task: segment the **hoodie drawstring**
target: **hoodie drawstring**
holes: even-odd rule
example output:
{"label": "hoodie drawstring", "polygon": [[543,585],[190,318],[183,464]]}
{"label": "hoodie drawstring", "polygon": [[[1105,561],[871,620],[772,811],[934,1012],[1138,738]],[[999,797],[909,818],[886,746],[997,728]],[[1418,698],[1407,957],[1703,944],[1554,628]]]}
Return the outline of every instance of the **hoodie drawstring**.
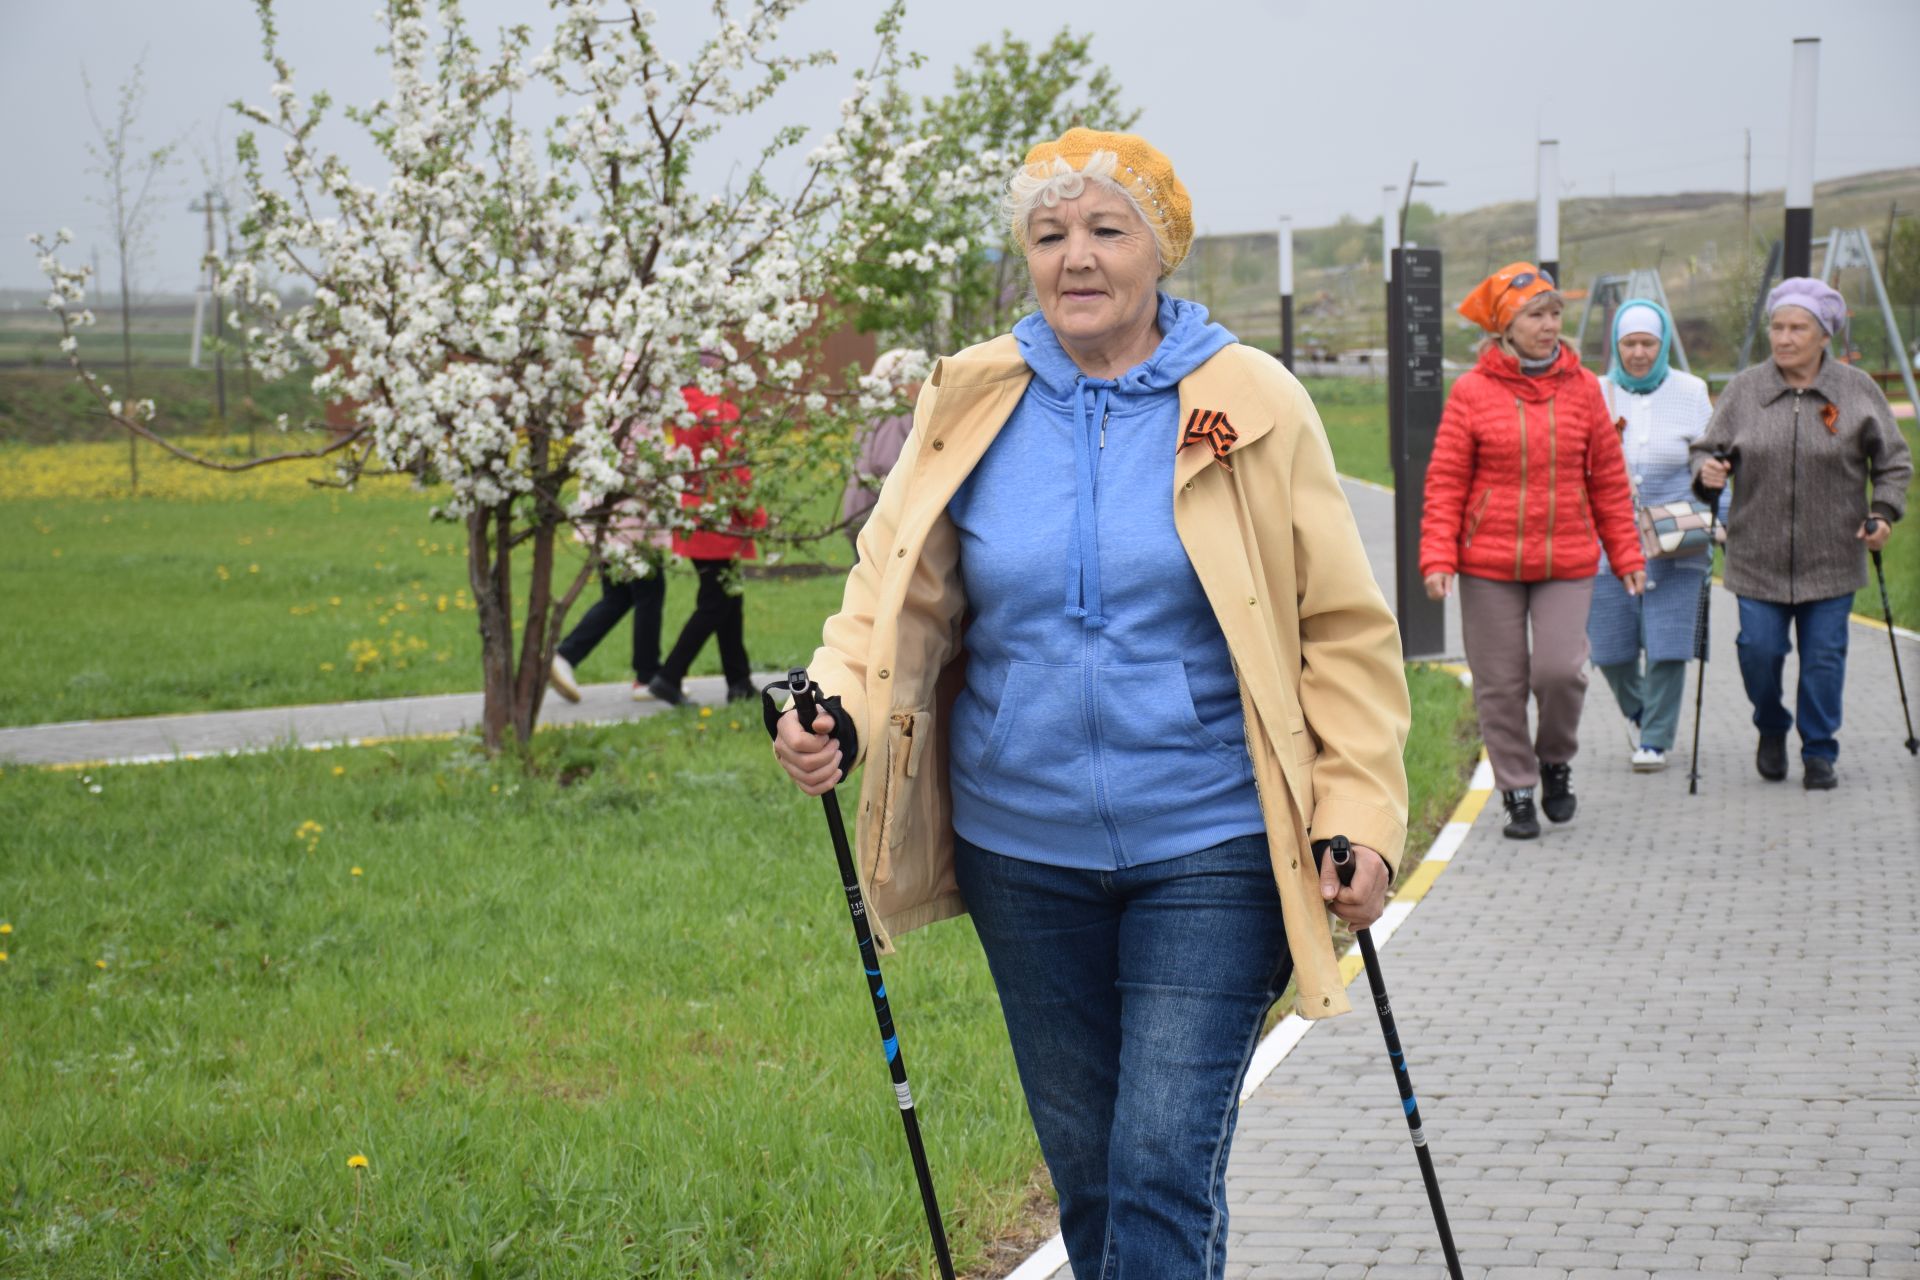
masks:
{"label": "hoodie drawstring", "polygon": [[[1074,396],[1075,415],[1073,443],[1076,481],[1075,537],[1070,546],[1065,612],[1091,629],[1103,628],[1107,621],[1103,613],[1098,548],[1096,490],[1098,448],[1097,436],[1106,420],[1113,381],[1082,376],[1076,378]],[[1091,392],[1092,412],[1089,417],[1088,396]]]}

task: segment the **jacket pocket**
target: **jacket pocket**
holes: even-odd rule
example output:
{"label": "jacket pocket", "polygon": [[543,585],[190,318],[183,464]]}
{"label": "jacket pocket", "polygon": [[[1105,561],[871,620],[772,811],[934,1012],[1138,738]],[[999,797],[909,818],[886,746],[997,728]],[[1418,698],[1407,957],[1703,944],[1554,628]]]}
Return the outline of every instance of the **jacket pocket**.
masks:
{"label": "jacket pocket", "polygon": [[1462,545],[1469,547],[1485,515],[1494,490],[1490,485],[1482,494],[1470,518],[1464,533]]}
{"label": "jacket pocket", "polygon": [[1204,807],[1251,783],[1252,767],[1242,732],[1238,741],[1226,742],[1209,731],[1197,716],[1183,661],[1101,666],[1096,675],[1096,701],[1100,742],[1099,767],[1111,814],[1118,823],[1141,821],[1183,806]]}
{"label": "jacket pocket", "polygon": [[873,860],[868,869],[870,883],[878,886],[891,880],[895,853],[904,845],[910,827],[908,797],[927,735],[931,730],[931,714],[923,711],[895,711],[889,718],[884,757],[879,760],[869,759],[869,766],[882,765],[885,771],[882,785],[879,833],[874,843]]}

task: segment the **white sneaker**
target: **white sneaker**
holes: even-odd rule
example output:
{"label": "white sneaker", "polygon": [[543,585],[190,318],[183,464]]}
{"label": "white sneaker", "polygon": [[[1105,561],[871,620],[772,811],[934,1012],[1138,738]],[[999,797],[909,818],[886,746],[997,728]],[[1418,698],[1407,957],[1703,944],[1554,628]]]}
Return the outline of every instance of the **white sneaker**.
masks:
{"label": "white sneaker", "polygon": [[636,702],[649,702],[657,700],[645,682],[635,680],[631,688],[631,699]]}
{"label": "white sneaker", "polygon": [[555,655],[551,665],[549,675],[550,685],[567,701],[577,703],[581,701],[581,692],[571,665],[565,658]]}
{"label": "white sneaker", "polygon": [[1667,766],[1666,753],[1660,749],[1642,746],[1636,749],[1632,756],[1632,768],[1634,772],[1647,773],[1664,770]]}

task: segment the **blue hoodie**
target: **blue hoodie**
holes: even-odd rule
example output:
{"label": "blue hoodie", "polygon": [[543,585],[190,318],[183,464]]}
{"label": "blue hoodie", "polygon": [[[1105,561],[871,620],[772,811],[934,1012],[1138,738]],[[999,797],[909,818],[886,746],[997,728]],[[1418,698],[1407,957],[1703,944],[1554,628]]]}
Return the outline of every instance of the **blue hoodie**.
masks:
{"label": "blue hoodie", "polygon": [[1197,304],[1160,295],[1158,319],[1163,338],[1153,356],[1114,380],[1088,378],[1073,364],[1040,314],[1026,316],[1012,331],[1034,376],[1014,412],[948,506],[961,543],[959,568],[969,604],[967,683],[953,711],[951,776],[956,832],[979,847],[1021,859],[1084,869],[1112,869],[1179,856],[1265,829],[1245,742],[1238,684],[1221,630],[1173,525],[1173,470],[1179,442],[1178,382],[1235,339]]}

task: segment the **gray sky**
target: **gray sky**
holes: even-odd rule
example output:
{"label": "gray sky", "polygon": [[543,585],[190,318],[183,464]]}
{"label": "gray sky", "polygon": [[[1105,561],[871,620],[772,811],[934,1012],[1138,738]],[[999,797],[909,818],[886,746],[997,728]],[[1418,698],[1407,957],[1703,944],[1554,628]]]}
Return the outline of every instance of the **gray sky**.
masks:
{"label": "gray sky", "polygon": [[[1304,226],[1378,214],[1383,184],[1403,181],[1411,161],[1448,185],[1421,194],[1442,210],[1533,196],[1535,138],[1560,138],[1564,195],[1740,189],[1744,128],[1752,127],[1754,189],[1778,189],[1785,179],[1789,43],[1797,36],[1822,37],[1816,169],[1818,179],[1920,162],[1920,106],[1911,87],[1920,36],[1920,4],[1912,0],[1670,0],[1665,5],[1399,0],[1121,0],[1076,5],[1020,0],[911,0],[905,44],[930,56],[912,87],[943,92],[955,63],[1003,28],[1042,43],[1064,24],[1095,33],[1094,56],[1114,68],[1128,102],[1144,111],[1136,128],[1171,156],[1194,198],[1199,229],[1216,233],[1268,229],[1283,210]],[[141,285],[150,291],[191,288],[203,230],[186,206],[200,180],[192,149],[208,149],[216,117],[229,150],[238,123],[224,105],[236,97],[263,103],[272,75],[261,61],[252,5],[244,0],[0,0],[0,118],[8,122],[0,203],[0,287],[39,285],[26,234],[71,226],[83,252],[97,242],[109,281],[114,274],[86,151],[91,132],[79,81],[85,63],[102,113],[143,48],[147,53],[146,140],[185,142]],[[372,0],[282,0],[282,36],[304,92],[325,86],[340,101],[367,102],[383,89]],[[773,99],[767,119],[827,125],[855,66],[870,58],[878,0],[810,0],[786,31],[788,48],[836,47],[842,67],[805,72]],[[707,22],[705,3],[656,0],[669,43],[690,51]],[[504,21],[545,21],[538,0],[467,0],[474,28],[487,33]],[[728,159],[717,154],[701,165],[709,182],[724,180]]]}

